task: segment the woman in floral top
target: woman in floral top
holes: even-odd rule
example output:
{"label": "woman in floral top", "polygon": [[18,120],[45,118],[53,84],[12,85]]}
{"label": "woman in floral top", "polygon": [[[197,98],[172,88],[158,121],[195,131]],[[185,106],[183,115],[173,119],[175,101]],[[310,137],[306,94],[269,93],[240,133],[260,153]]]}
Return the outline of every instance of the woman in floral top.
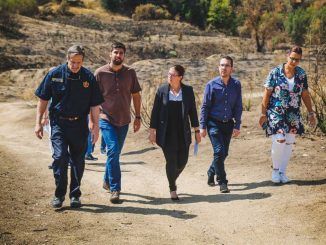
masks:
{"label": "woman in floral top", "polygon": [[262,113],[258,123],[267,130],[267,134],[272,136],[272,146],[271,153],[273,165],[272,178],[272,182],[277,183],[287,183],[291,181],[286,175],[286,169],[292,153],[292,147],[295,141],[295,134],[301,135],[304,131],[302,120],[300,112],[301,98],[308,110],[308,121],[313,126],[316,122],[312,108],[311,98],[308,89],[307,77],[305,71],[301,68],[297,66],[301,59],[302,55],[302,49],[295,45],[287,55],[287,63],[278,66],[273,69],[268,76],[264,84],[265,88],[262,103]]}

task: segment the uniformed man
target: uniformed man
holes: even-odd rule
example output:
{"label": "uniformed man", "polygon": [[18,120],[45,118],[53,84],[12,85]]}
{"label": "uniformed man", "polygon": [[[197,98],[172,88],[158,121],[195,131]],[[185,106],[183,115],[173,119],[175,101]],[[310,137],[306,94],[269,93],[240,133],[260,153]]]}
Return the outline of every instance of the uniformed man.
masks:
{"label": "uniformed man", "polygon": [[[67,63],[59,66],[50,71],[45,77],[37,89],[35,93],[38,98],[35,133],[38,138],[42,140],[43,134],[42,119],[47,107],[48,102],[51,98],[49,109],[49,116],[51,128],[51,139],[54,152],[53,155],[53,170],[56,188],[52,204],[53,208],[60,208],[64,201],[67,189],[67,174],[69,155],[71,158],[71,177],[69,197],[70,197],[70,207],[77,208],[81,206],[80,196],[81,196],[80,186],[85,164],[84,157],[89,129],[91,133],[93,142],[97,141],[99,133],[98,119],[99,117],[99,105],[104,101],[99,89],[98,83],[92,73],[82,66],[85,54],[83,46],[75,45],[68,49],[67,56]],[[87,116],[90,112],[90,123],[87,126]]]}

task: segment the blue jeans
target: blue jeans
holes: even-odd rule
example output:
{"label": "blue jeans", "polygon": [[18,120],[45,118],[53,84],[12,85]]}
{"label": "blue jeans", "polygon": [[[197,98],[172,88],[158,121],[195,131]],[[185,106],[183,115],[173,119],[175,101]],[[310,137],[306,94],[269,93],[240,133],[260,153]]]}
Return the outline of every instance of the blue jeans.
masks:
{"label": "blue jeans", "polygon": [[101,152],[104,151],[106,151],[106,146],[103,136],[101,138],[101,147],[100,148]]}
{"label": "blue jeans", "polygon": [[94,146],[96,145],[92,144],[92,140],[91,133],[90,131],[88,135],[87,145],[86,154],[84,155],[88,156],[86,155],[91,155],[94,151]]}
{"label": "blue jeans", "polygon": [[219,122],[211,120],[208,120],[207,127],[208,134],[213,148],[214,156],[213,160],[209,169],[208,170],[208,175],[218,175],[220,179],[219,182],[219,186],[223,183],[227,184],[228,182],[226,178],[225,165],[224,163],[227,156],[228,156],[229,146],[231,140],[234,124],[233,120],[226,123]]}
{"label": "blue jeans", "polygon": [[111,191],[121,191],[121,180],[120,159],[120,155],[128,130],[129,125],[118,127],[113,125],[106,120],[100,119],[99,125],[105,142],[107,146],[107,156],[106,167],[104,177],[104,181],[109,184]]}

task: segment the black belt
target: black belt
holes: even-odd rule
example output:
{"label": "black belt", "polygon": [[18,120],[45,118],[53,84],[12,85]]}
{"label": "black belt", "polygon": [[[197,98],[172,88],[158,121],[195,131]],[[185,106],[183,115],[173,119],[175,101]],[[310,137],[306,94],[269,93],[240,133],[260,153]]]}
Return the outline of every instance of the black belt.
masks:
{"label": "black belt", "polygon": [[69,117],[59,116],[59,119],[65,120],[74,121],[78,120],[80,117],[78,116],[73,117]]}
{"label": "black belt", "polygon": [[234,122],[233,119],[220,120],[215,118],[209,117],[208,119],[212,121],[213,121],[225,124],[227,123]]}

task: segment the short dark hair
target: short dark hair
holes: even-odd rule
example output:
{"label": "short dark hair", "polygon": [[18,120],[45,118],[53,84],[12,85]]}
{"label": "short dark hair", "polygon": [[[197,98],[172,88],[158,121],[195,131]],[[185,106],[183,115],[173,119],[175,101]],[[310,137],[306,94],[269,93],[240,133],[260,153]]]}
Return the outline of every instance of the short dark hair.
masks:
{"label": "short dark hair", "polygon": [[81,45],[74,45],[70,47],[67,52],[67,58],[70,58],[71,53],[72,54],[81,55],[83,58],[84,60],[85,54],[85,50],[83,46]]}
{"label": "short dark hair", "polygon": [[173,68],[178,74],[178,75],[183,77],[185,72],[185,68],[183,66],[179,65],[174,65]]}
{"label": "short dark hair", "polygon": [[220,60],[225,59],[229,60],[232,68],[233,66],[233,60],[230,56],[226,55],[224,57],[223,55],[220,59]]}
{"label": "short dark hair", "polygon": [[289,54],[293,52],[298,54],[301,55],[302,55],[302,48],[300,46],[294,45],[296,46],[293,46],[289,52]]}
{"label": "short dark hair", "polygon": [[124,44],[120,42],[116,41],[113,41],[111,45],[111,52],[115,49],[116,49],[120,48],[124,50],[124,54],[126,52],[126,48]]}

